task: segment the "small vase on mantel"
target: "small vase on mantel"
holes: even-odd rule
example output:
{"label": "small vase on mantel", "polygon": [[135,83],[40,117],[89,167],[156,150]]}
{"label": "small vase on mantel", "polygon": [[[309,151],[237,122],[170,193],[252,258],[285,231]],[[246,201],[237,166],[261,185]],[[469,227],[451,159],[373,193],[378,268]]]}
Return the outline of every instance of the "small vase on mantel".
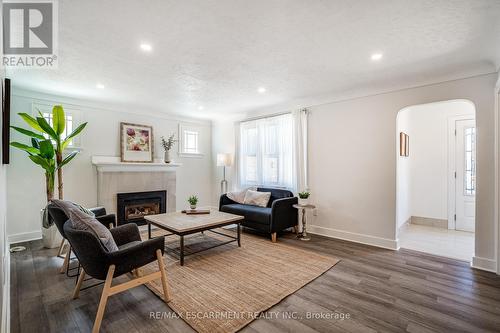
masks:
{"label": "small vase on mantel", "polygon": [[170,151],[169,150],[165,150],[164,155],[164,162],[167,163],[171,163],[170,155]]}

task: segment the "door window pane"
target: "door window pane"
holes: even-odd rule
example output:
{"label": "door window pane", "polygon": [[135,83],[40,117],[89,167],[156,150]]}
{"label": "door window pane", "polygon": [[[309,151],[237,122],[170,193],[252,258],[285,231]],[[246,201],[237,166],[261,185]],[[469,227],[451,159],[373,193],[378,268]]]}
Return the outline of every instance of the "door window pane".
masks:
{"label": "door window pane", "polygon": [[464,183],[464,195],[469,196],[475,196],[475,177],[476,171],[475,146],[476,132],[474,127],[464,128],[464,138],[465,155]]}

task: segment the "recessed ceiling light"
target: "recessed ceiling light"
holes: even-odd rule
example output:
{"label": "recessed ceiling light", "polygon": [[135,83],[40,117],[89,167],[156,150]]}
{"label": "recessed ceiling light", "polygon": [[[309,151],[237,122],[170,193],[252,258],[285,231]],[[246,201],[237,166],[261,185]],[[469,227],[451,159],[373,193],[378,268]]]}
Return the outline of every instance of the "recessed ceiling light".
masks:
{"label": "recessed ceiling light", "polygon": [[145,43],[144,43],[140,44],[141,51],[142,50],[148,52],[152,51],[152,48],[151,44]]}
{"label": "recessed ceiling light", "polygon": [[96,86],[98,89],[104,89],[105,87],[103,84],[99,83],[97,83]]}
{"label": "recessed ceiling light", "polygon": [[266,91],[266,88],[262,87],[259,87],[257,91],[262,94],[263,93],[267,92]]}
{"label": "recessed ceiling light", "polygon": [[383,54],[381,53],[375,53],[371,55],[371,60],[376,61],[381,60],[383,56]]}
{"label": "recessed ceiling light", "polygon": [[200,111],[204,109],[204,107],[200,105],[199,107],[198,105],[198,110],[200,110]]}

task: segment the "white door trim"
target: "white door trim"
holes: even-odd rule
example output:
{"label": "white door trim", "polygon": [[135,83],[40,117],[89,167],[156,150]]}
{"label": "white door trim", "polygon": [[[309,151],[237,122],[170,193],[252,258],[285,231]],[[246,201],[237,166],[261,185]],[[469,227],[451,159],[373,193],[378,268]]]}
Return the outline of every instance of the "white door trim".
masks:
{"label": "white door trim", "polygon": [[[448,182],[447,191],[448,213],[448,229],[455,229],[456,199],[456,192],[455,194],[456,186],[455,169],[456,159],[455,130],[455,126],[456,121],[461,120],[475,119],[475,116],[471,118],[471,115],[457,115],[448,117]],[[477,171],[477,165],[476,168]]]}

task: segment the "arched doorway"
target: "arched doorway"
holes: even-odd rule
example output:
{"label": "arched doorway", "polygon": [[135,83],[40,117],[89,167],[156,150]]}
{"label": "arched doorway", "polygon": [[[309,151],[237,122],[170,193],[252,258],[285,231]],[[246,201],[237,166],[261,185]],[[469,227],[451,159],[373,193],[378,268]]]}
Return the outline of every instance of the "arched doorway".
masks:
{"label": "arched doorway", "polygon": [[450,100],[434,103],[410,106],[399,111],[397,119],[397,197],[396,226],[400,247],[463,260],[471,261],[474,254],[476,156],[475,105],[467,100]]}

